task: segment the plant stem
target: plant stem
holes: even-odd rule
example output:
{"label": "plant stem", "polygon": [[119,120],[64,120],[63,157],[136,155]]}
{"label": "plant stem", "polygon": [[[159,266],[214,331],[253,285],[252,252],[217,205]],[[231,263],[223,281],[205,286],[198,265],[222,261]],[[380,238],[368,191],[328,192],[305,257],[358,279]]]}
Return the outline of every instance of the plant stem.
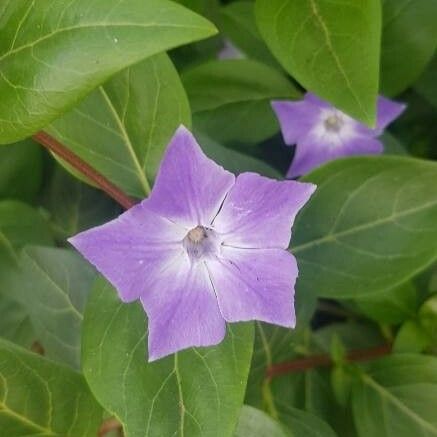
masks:
{"label": "plant stem", "polygon": [[[308,357],[272,365],[266,369],[266,377],[271,378],[285,374],[299,372],[318,367],[326,367],[332,365],[333,361],[329,355],[316,355]],[[356,362],[369,360],[389,354],[391,351],[391,344],[386,344],[384,345],[367,349],[350,351],[346,356],[347,361],[352,362]]]}
{"label": "plant stem", "polygon": [[65,161],[95,184],[123,207],[123,208],[128,209],[135,205],[135,201],[113,184],[104,176],[75,154],[69,149],[54,138],[45,132],[41,131],[31,137],[36,141]]}

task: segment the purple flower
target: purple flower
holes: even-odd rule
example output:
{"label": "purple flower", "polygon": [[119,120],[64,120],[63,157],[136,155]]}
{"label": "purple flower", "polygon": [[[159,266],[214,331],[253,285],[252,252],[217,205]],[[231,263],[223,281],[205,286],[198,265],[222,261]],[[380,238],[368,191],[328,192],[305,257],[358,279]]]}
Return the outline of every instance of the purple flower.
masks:
{"label": "purple flower", "polygon": [[110,222],[79,234],[69,240],[116,288],[121,299],[126,302],[140,299],[149,319],[149,361],[154,360],[188,347],[213,345],[223,340],[225,333],[225,322],[235,322],[255,319],[294,328],[295,318],[293,303],[294,285],[298,273],[295,258],[286,250],[291,236],[291,226],[298,211],[306,203],[316,187],[311,184],[292,181],[275,181],[253,173],[243,173],[236,178],[204,155],[191,133],[181,126],[169,144],[150,197]]}
{"label": "purple flower", "polygon": [[376,128],[372,129],[358,122],[311,93],[307,93],[302,101],[273,101],[272,106],[279,120],[285,143],[289,145],[296,144],[295,156],[287,174],[288,178],[294,178],[305,174],[314,168],[328,161],[341,157],[355,155],[380,154],[383,150],[383,144],[376,138],[383,133],[384,128],[401,114],[407,105],[397,103],[383,97],[378,97],[377,120]]}

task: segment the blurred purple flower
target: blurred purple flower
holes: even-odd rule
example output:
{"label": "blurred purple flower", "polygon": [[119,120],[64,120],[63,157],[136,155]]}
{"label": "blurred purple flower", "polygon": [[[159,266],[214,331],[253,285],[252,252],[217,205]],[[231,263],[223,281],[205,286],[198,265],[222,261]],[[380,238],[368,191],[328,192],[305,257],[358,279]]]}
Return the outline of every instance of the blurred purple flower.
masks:
{"label": "blurred purple flower", "polygon": [[253,173],[243,173],[236,178],[204,155],[190,132],[181,125],[167,148],[151,196],[109,223],[78,234],[69,240],[116,288],[121,299],[126,302],[140,299],[149,319],[149,361],[154,360],[188,347],[213,345],[223,340],[225,333],[225,322],[235,322],[255,319],[294,328],[295,318],[293,299],[295,282],[298,272],[295,259],[287,250],[291,235],[291,226],[298,211],[306,203],[316,187],[311,184],[292,181],[275,181]]}
{"label": "blurred purple flower", "polygon": [[223,46],[219,51],[217,55],[218,59],[222,60],[231,59],[240,59],[245,58],[244,54],[229,40],[226,39]]}
{"label": "blurred purple flower", "polygon": [[314,168],[328,161],[344,156],[376,154],[382,153],[384,145],[376,138],[383,133],[384,128],[401,114],[407,105],[400,104],[380,96],[378,99],[377,118],[376,128],[372,129],[360,123],[313,94],[307,93],[301,101],[273,101],[272,106],[279,120],[285,143],[289,145],[296,144],[295,156],[287,174],[288,178],[294,178],[305,174]]}

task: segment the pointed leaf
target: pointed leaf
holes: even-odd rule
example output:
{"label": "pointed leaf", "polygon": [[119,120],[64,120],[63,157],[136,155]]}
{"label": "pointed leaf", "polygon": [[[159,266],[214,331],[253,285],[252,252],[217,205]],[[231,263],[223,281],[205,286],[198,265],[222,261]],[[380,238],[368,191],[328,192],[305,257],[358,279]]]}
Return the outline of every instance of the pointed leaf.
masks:
{"label": "pointed leaf", "polygon": [[140,303],[127,304],[120,302],[114,289],[102,279],[96,282],[85,313],[82,352],[84,374],[94,394],[102,405],[122,422],[126,437],[144,435],[169,436],[173,435],[202,436],[216,436],[218,432],[223,437],[232,435],[243,400],[252,351],[253,329],[251,324],[229,325],[227,338],[217,347],[189,349],[151,363],[147,362],[146,342],[147,338],[146,317]]}
{"label": "pointed leaf", "polygon": [[256,17],[259,29],[268,46],[287,71],[305,87],[353,117],[370,125],[374,125],[376,112],[376,100],[378,92],[381,23],[380,0],[346,0],[338,3],[327,0],[257,0],[255,10]]}

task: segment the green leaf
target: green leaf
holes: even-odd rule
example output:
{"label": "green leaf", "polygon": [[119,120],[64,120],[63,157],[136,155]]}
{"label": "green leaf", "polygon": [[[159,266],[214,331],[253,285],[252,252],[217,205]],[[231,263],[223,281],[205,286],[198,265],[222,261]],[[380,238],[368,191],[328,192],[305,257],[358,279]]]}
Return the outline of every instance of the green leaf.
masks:
{"label": "green leaf", "polygon": [[279,419],[290,431],[288,435],[291,437],[297,436],[308,437],[334,437],[337,435],[328,424],[315,415],[298,409],[282,403],[279,407]]}
{"label": "green leaf", "polygon": [[44,245],[49,246],[53,244],[52,234],[47,221],[35,210],[26,204],[16,201],[7,201],[0,201],[0,272],[5,263],[16,265],[18,258],[17,251],[27,244]]}
{"label": "green leaf", "polygon": [[241,410],[240,416],[238,422],[234,435],[234,437],[284,437],[291,436],[291,433],[287,432],[282,425],[262,411],[250,406],[244,405]]}
{"label": "green leaf", "polygon": [[59,238],[64,239],[85,230],[95,226],[100,225],[115,217],[121,212],[120,208],[102,191],[92,188],[73,177],[61,168],[57,167],[55,171],[48,190],[47,197],[47,207],[50,213],[50,218]]}
{"label": "green leaf", "polygon": [[37,355],[26,351],[4,340],[0,340],[0,428],[3,436],[48,436],[71,437],[95,437],[102,415],[102,410],[92,396],[82,376],[66,367],[56,364]]}
{"label": "green leaf", "polygon": [[85,303],[95,277],[95,271],[80,255],[68,250],[56,248],[32,247],[26,247],[21,254],[19,278],[13,284],[8,294],[17,300],[29,315],[38,340],[42,345],[47,357],[64,363],[76,368],[80,368],[80,349],[81,327]]}
{"label": "green leaf", "polygon": [[402,322],[410,317],[414,316],[417,303],[416,290],[414,286],[410,281],[399,286],[386,291],[381,292],[374,295],[359,297],[353,301],[357,306],[365,315],[374,320],[381,323],[396,324]]}
{"label": "green leaf", "polygon": [[32,201],[38,192],[41,184],[42,176],[42,156],[40,147],[30,140],[26,140],[12,145],[6,148],[0,148],[0,198],[12,198],[27,201]]}
{"label": "green leaf", "polygon": [[306,290],[314,290],[320,296],[341,298],[355,297],[387,290],[401,284],[432,263],[437,257],[435,241],[437,237],[437,186],[435,182],[437,175],[437,165],[433,162],[393,156],[351,158],[332,162],[315,171],[303,179],[317,184],[318,188],[309,203],[299,215],[295,224],[291,247],[292,252],[297,256],[300,273],[297,285],[303,294]]}
{"label": "green leaf", "polygon": [[425,350],[431,341],[430,336],[417,320],[407,320],[400,328],[396,336],[393,346],[393,351],[399,353],[419,353]]}
{"label": "green leaf", "polygon": [[374,125],[376,117],[376,100],[378,92],[381,21],[380,1],[376,0],[347,0],[340,2],[332,2],[328,0],[256,0],[255,11],[258,27],[269,48],[288,72],[306,88],[330,102],[336,107],[368,125]]}
{"label": "green leaf", "polygon": [[114,289],[104,280],[100,279],[96,282],[85,313],[82,350],[83,370],[91,389],[101,404],[122,422],[126,437],[142,435],[170,436],[178,434],[190,436],[216,436],[218,432],[223,437],[232,435],[243,400],[252,351],[253,331],[252,324],[229,325],[227,338],[217,347],[189,349],[152,363],[147,362],[146,342],[147,338],[146,317],[140,303],[126,304],[119,300]]}
{"label": "green leaf", "polygon": [[274,69],[258,62],[246,59],[234,59],[222,61],[212,61],[202,64],[187,71],[181,76],[188,95],[193,114],[195,128],[206,133],[212,138],[220,142],[228,142],[237,141],[255,143],[263,140],[275,134],[280,128],[270,105],[270,101],[277,98],[294,99],[299,98],[299,93],[284,75]]}
{"label": "green leaf", "polygon": [[[34,133],[68,110],[96,87],[118,71],[154,54],[210,36],[216,32],[214,26],[204,18],[175,3],[165,0],[98,0],[91,2],[87,0],[60,0],[50,3],[38,1],[18,0],[5,0],[0,7],[0,26],[2,33],[0,48],[0,143],[11,143]],[[124,87],[122,96],[126,97],[126,87]]]}
{"label": "green leaf", "polygon": [[437,54],[432,59],[427,67],[423,73],[420,77],[415,83],[414,88],[417,92],[423,96],[432,104],[437,108],[437,81],[435,80],[437,72]]}
{"label": "green leaf", "polygon": [[403,437],[420,436],[429,437],[437,435],[437,417],[435,413],[435,400],[437,396],[437,358],[418,355],[401,354],[375,361],[371,364],[366,373],[362,373],[353,388],[352,401],[355,423],[360,437],[390,437],[394,436]]}
{"label": "green leaf", "polygon": [[279,416],[279,422],[268,415],[264,412],[250,406],[244,405],[241,411],[239,421],[235,432],[234,437],[327,437],[335,437],[336,435],[332,429],[326,423],[316,416],[310,413],[285,405],[282,406]]}
{"label": "green leaf", "polygon": [[125,70],[115,76],[88,96],[86,100],[49,126],[46,130],[101,173],[127,193],[141,198],[145,197],[149,192],[165,148],[177,128],[181,124],[190,125],[190,111],[186,95],[176,71],[167,55],[160,54]]}
{"label": "green leaf", "polygon": [[206,135],[200,132],[196,132],[195,135],[198,141],[206,155],[225,168],[235,174],[239,174],[243,172],[254,172],[271,178],[282,179],[281,173],[262,160],[237,150],[224,146],[213,140]]}
{"label": "green leaf", "polygon": [[32,323],[28,314],[24,307],[12,296],[7,292],[10,290],[4,290],[2,286],[0,290],[0,333],[1,337],[20,345],[26,348],[30,348],[35,341],[36,337]]}
{"label": "green leaf", "polygon": [[236,1],[221,8],[219,28],[234,44],[251,58],[263,62],[276,68],[280,67],[264,42],[258,30],[255,20],[254,3],[247,1]]}
{"label": "green leaf", "polygon": [[381,91],[387,95],[396,95],[414,83],[431,59],[437,47],[437,28],[435,24],[437,13],[437,3],[433,0],[383,0],[383,22],[381,56]]}

